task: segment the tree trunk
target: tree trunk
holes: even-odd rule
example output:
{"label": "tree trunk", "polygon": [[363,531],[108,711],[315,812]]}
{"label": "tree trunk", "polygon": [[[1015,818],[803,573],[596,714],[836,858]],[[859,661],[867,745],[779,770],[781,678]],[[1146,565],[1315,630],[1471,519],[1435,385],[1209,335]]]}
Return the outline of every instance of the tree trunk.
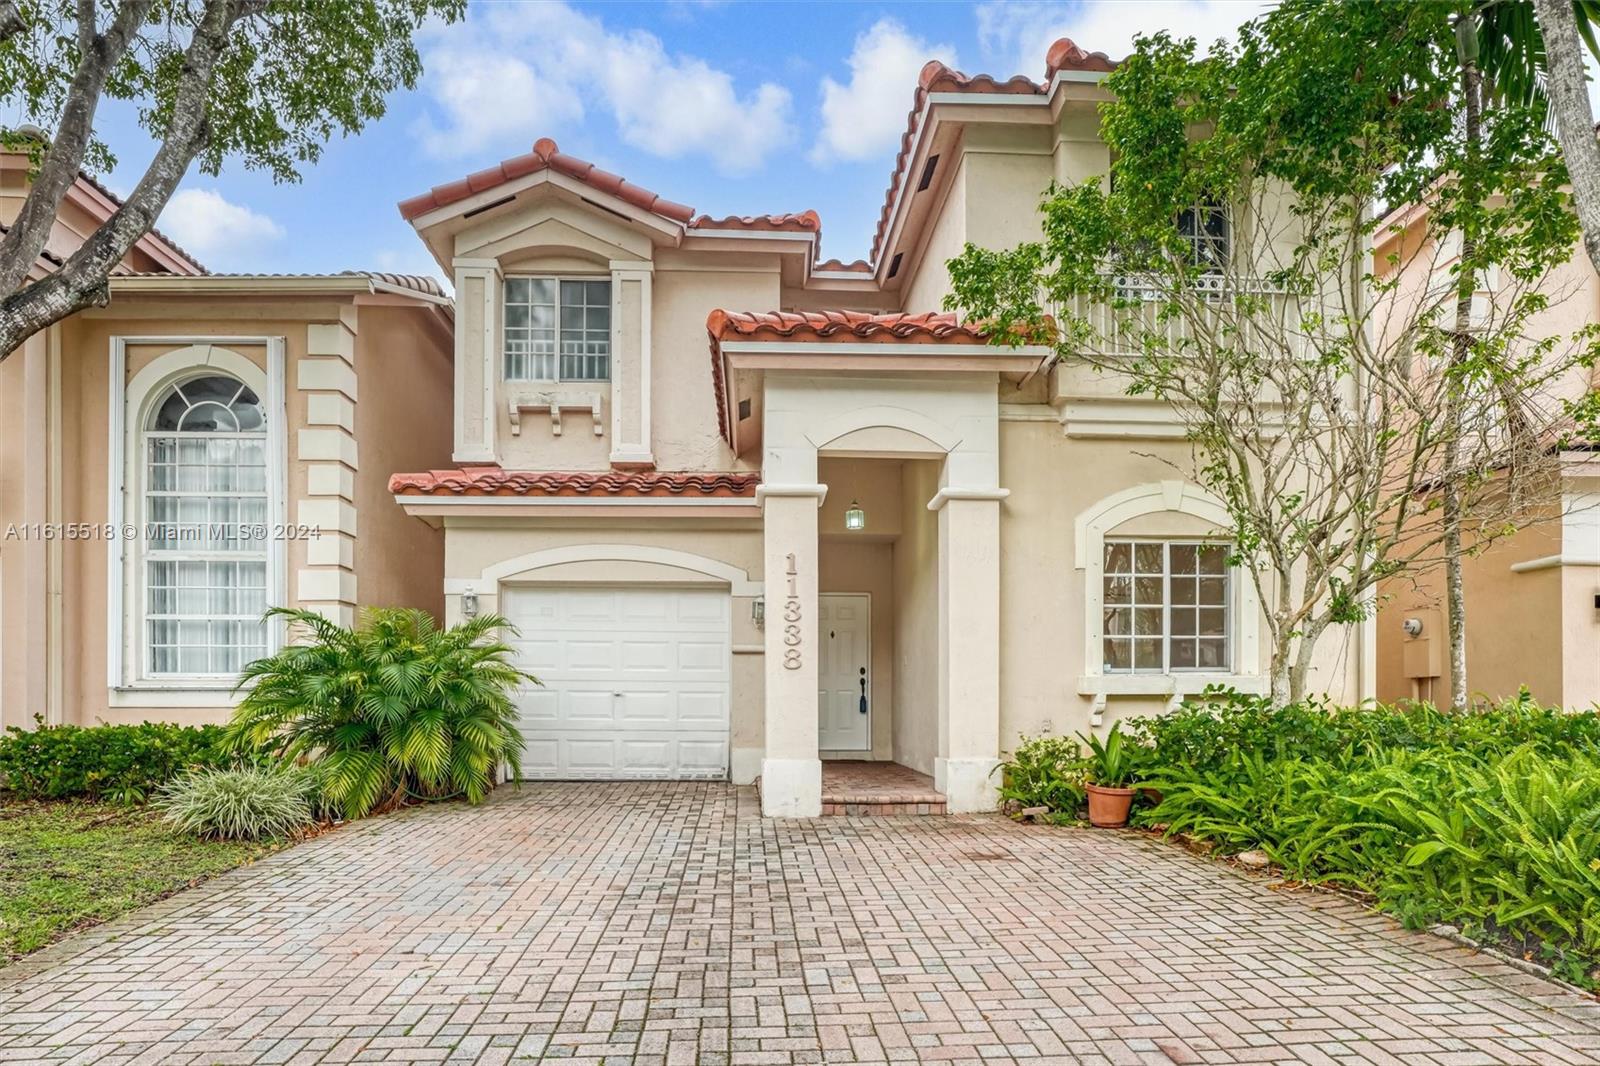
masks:
{"label": "tree trunk", "polygon": [[[1461,371],[1471,357],[1471,313],[1477,273],[1475,266],[1476,242],[1471,234],[1461,233],[1453,343],[1448,373],[1455,379],[1446,382],[1447,467],[1442,476],[1442,531],[1447,605],[1451,707],[1464,710],[1467,699],[1466,605],[1463,575],[1462,514],[1459,484],[1464,414],[1464,381]],[[1481,135],[1481,75],[1476,62],[1476,27],[1467,17],[1458,24],[1458,47],[1461,63],[1460,77],[1465,127],[1466,170],[1463,176],[1463,198],[1471,200],[1478,194],[1474,188]]]}
{"label": "tree trunk", "polygon": [[1292,686],[1291,669],[1293,661],[1290,635],[1284,627],[1278,626],[1272,637],[1272,652],[1269,666],[1270,698],[1274,707],[1286,706],[1292,699]]}
{"label": "tree trunk", "polygon": [[1572,0],[1533,0],[1545,48],[1546,94],[1570,177],[1574,205],[1583,233],[1585,250],[1596,269],[1600,271],[1600,145],[1597,141],[1585,71],[1585,49],[1579,33]]}

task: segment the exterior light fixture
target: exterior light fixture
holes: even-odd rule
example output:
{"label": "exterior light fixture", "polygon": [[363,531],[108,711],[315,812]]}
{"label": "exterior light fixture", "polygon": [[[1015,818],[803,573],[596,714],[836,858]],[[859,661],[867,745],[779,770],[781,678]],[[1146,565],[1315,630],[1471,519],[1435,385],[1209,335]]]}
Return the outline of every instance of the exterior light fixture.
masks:
{"label": "exterior light fixture", "polygon": [[463,616],[468,619],[475,618],[479,612],[478,596],[474,589],[469,586],[464,590],[461,600],[461,611]]}
{"label": "exterior light fixture", "polygon": [[853,500],[845,515],[845,528],[849,531],[859,531],[864,530],[866,523],[865,513],[857,501]]}
{"label": "exterior light fixture", "polygon": [[765,603],[763,597],[756,597],[752,602],[752,622],[757,629],[764,629],[765,615]]}

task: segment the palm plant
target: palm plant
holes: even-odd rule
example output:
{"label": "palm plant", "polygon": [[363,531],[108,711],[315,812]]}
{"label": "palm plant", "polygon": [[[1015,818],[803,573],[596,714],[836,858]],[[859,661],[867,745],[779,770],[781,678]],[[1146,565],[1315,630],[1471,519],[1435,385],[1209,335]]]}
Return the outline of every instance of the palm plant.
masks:
{"label": "palm plant", "polygon": [[485,797],[501,765],[519,775],[522,740],[511,695],[526,682],[538,682],[508,662],[513,649],[500,638],[513,629],[498,615],[482,615],[450,629],[439,629],[427,612],[411,609],[370,609],[353,630],[307,610],[275,608],[267,614],[287,619],[301,640],[245,667],[238,688],[246,692],[225,731],[228,744],[241,751],[271,750],[287,761],[315,762],[327,799],[349,818],[394,806],[409,797],[442,798],[459,795],[476,804]]}

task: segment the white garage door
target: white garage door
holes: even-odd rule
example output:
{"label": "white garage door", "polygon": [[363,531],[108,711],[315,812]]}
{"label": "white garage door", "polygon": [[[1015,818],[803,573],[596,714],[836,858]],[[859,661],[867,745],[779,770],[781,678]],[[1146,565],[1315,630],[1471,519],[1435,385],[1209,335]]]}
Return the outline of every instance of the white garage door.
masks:
{"label": "white garage door", "polygon": [[730,645],[730,600],[726,591],[706,590],[583,587],[506,590],[500,609],[518,629],[518,666],[541,679],[543,687],[526,687],[518,699],[525,745],[521,759],[525,779],[726,778],[728,761]]}

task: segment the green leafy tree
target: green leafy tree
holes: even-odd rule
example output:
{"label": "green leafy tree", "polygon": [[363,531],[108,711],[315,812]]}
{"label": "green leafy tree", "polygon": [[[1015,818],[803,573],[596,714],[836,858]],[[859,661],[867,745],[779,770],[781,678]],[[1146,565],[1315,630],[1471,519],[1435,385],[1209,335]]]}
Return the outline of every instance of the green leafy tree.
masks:
{"label": "green leafy tree", "polygon": [[[1274,698],[1303,696],[1316,644],[1329,629],[1367,616],[1379,581],[1482,545],[1539,517],[1560,477],[1553,448],[1579,408],[1558,392],[1573,370],[1594,360],[1593,337],[1530,336],[1529,323],[1554,299],[1544,283],[1570,255],[1577,232],[1563,187],[1565,175],[1537,108],[1507,104],[1466,123],[1457,26],[1471,5],[1289,0],[1207,54],[1163,34],[1143,39],[1106,82],[1114,100],[1102,105],[1102,136],[1112,152],[1109,179],[1051,188],[1042,200],[1041,240],[1001,251],[970,246],[952,262],[950,307],[991,322],[996,344],[1035,338],[1052,317],[1061,374],[1111,374],[1128,392],[1168,403],[1188,435],[1189,455],[1174,462],[1227,505],[1236,555],[1265,607]],[[1374,263],[1371,248],[1381,226],[1403,226],[1402,253]],[[1392,215],[1384,205],[1423,205],[1426,210]],[[1445,484],[1454,493],[1449,515],[1438,490]]]}
{"label": "green leafy tree", "polygon": [[[316,161],[325,142],[336,133],[352,134],[383,114],[388,93],[414,86],[421,69],[412,34],[429,17],[453,21],[463,13],[464,0],[9,0],[0,3],[0,97],[12,112],[51,131],[47,143],[13,130],[3,140],[34,152],[36,167],[26,201],[0,243],[0,360],[38,331],[84,308],[108,302],[108,274],[154,224],[191,164],[215,175],[229,158],[286,182],[298,179],[300,165]],[[55,271],[29,281],[66,192],[82,170],[112,166],[113,155],[95,132],[96,114],[103,99],[133,102],[156,147],[143,174],[120,207]]]}
{"label": "green leafy tree", "polygon": [[522,741],[512,696],[523,685],[537,680],[509,664],[513,649],[499,637],[512,629],[503,618],[487,614],[441,631],[426,612],[412,609],[368,609],[355,629],[343,627],[312,611],[276,607],[267,614],[288,619],[301,641],[247,666],[238,686],[245,694],[226,729],[227,743],[241,751],[272,750],[286,760],[314,763],[327,799],[351,818],[400,803],[409,797],[436,798],[463,795],[472,803],[482,802],[502,766],[519,776]]}

